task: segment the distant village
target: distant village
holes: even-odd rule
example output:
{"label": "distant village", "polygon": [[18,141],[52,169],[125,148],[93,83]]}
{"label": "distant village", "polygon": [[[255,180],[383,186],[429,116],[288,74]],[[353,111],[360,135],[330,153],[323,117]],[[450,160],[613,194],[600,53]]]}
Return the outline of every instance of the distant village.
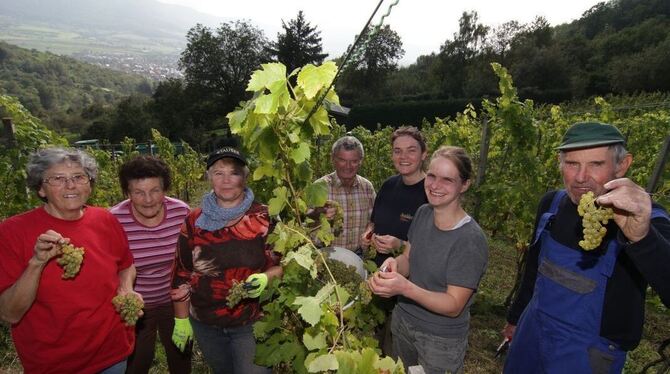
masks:
{"label": "distant village", "polygon": [[160,55],[145,56],[116,54],[106,54],[103,52],[90,52],[79,52],[72,54],[72,57],[79,60],[106,68],[140,75],[155,80],[164,80],[170,78],[180,78],[184,76],[177,66],[178,56]]}

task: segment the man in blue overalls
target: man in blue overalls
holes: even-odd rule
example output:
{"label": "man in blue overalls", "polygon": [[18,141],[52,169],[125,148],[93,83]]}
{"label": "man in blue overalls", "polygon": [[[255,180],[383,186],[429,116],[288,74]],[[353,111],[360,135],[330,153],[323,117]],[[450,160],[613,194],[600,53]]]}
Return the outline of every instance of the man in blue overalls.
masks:
{"label": "man in blue overalls", "polygon": [[[627,353],[638,345],[642,333],[645,294],[648,284],[658,293],[666,306],[670,306],[670,223],[667,212],[659,205],[653,203],[644,189],[624,177],[632,162],[632,157],[625,149],[625,139],[613,125],[589,122],[574,124],[566,133],[559,148],[559,161],[565,189],[547,193],[540,202],[534,239],[529,249],[522,285],[509,312],[503,333],[511,342],[504,371],[511,374],[522,373],[621,373]],[[582,250],[578,244],[582,237],[582,220],[577,211],[577,206],[582,195],[590,191],[597,196],[596,204],[614,208],[614,218],[606,225],[607,233],[599,247],[590,251]]]}

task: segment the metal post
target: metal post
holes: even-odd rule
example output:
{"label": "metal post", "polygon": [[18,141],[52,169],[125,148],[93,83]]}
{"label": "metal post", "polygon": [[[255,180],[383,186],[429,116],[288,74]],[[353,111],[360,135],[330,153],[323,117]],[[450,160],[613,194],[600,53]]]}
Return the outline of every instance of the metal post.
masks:
{"label": "metal post", "polygon": [[667,160],[670,149],[670,136],[667,136],[657,158],[657,161],[652,174],[649,180],[646,188],[646,192],[651,193],[655,190],[658,183],[662,174],[664,166]]}

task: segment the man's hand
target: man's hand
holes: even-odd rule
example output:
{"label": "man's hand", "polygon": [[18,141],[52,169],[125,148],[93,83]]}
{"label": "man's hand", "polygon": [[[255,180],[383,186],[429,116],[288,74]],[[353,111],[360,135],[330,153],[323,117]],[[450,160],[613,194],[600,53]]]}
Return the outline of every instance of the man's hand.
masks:
{"label": "man's hand", "polygon": [[613,207],[614,213],[614,220],[628,240],[632,242],[637,242],[646,236],[650,228],[651,206],[651,199],[644,189],[627,178],[620,178],[608,182],[602,186],[610,191],[598,197],[595,201],[601,205]]}
{"label": "man's hand", "polygon": [[193,331],[188,317],[186,318],[174,318],[175,322],[172,337],[173,342],[182,353],[188,344],[193,338]]}
{"label": "man's hand", "polygon": [[268,279],[267,275],[264,273],[256,273],[249,276],[245,281],[245,283],[249,284],[254,288],[250,288],[247,292],[248,296],[252,298],[256,298],[259,297],[267,285]]}
{"label": "man's hand", "polygon": [[515,332],[516,326],[509,323],[506,323],[501,333],[502,333],[503,337],[507,339],[508,341],[512,341],[513,336]]}

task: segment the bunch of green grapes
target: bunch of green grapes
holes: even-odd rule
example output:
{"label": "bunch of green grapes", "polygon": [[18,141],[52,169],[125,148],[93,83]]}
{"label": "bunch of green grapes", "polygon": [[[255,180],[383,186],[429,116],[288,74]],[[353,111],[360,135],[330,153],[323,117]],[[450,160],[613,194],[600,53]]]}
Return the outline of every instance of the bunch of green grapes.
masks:
{"label": "bunch of green grapes", "polygon": [[236,306],[242,299],[248,298],[248,292],[245,287],[245,282],[241,282],[237,280],[233,280],[233,285],[230,289],[228,293],[227,300],[227,307],[232,308]]}
{"label": "bunch of green grapes", "polygon": [[[346,291],[350,294],[352,298],[359,294],[359,284],[361,281],[361,277],[357,272],[355,267],[351,265],[348,265],[340,261],[327,258],[326,260],[326,264],[330,270],[338,285],[346,289]],[[324,283],[331,281],[330,276],[324,266],[323,268],[318,271],[317,279]]]}
{"label": "bunch of green grapes", "polygon": [[339,235],[342,231],[343,227],[343,219],[344,211],[340,203],[336,201],[332,200],[327,200],[326,205],[330,207],[336,208],[336,212],[332,220],[332,225],[331,225],[333,232],[335,236]]}
{"label": "bunch of green grapes", "polygon": [[368,247],[364,252],[364,258],[367,260],[373,260],[376,258],[377,254],[377,248],[373,241],[371,241],[369,246]]}
{"label": "bunch of green grapes", "polygon": [[590,191],[582,195],[578,207],[578,214],[584,218],[582,220],[584,239],[579,242],[579,246],[585,250],[592,250],[600,246],[602,239],[606,234],[607,230],[605,226],[609,220],[613,218],[613,209],[596,206],[595,202],[596,196]]}
{"label": "bunch of green grapes", "polygon": [[368,304],[372,299],[372,293],[367,283],[368,282],[364,280],[359,282],[358,291],[359,301],[364,304]]}
{"label": "bunch of green grapes", "polygon": [[62,275],[62,279],[67,279],[74,278],[79,272],[83,261],[84,253],[85,252],[83,247],[75,247],[71,244],[65,244],[61,246],[62,254],[56,261],[59,265],[63,267],[64,271]]}
{"label": "bunch of green grapes", "polygon": [[129,294],[123,295],[118,295],[113,298],[112,302],[116,309],[120,314],[122,318],[127,326],[134,326],[139,318],[142,309],[144,304],[140,298],[133,294]]}

